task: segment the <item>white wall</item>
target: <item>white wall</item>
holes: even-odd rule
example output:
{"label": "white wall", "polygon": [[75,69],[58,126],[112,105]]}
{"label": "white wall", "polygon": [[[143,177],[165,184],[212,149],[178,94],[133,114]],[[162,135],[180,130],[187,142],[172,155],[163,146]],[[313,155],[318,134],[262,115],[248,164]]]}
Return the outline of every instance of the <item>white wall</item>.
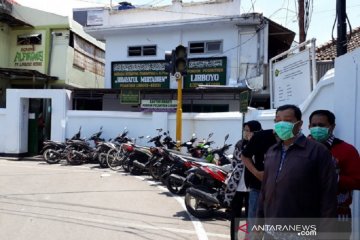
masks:
{"label": "white wall", "polygon": [[[334,95],[335,102],[334,107],[336,117],[337,131],[337,136],[352,144],[360,151],[360,95],[360,48],[350,53],[335,59],[335,67],[336,71],[335,76],[335,87],[334,91],[337,95]],[[353,218],[353,239],[360,239],[360,191],[354,191],[352,208]]]}
{"label": "white wall", "polygon": [[31,90],[9,89],[7,91],[7,102],[6,117],[5,123],[2,128],[3,135],[6,140],[3,144],[4,148],[3,152],[10,154],[26,153],[28,144],[28,116],[29,98],[47,98],[51,99],[52,112],[51,119],[51,139],[61,141],[65,139],[66,119],[66,112],[69,106],[70,91],[64,90],[45,90],[41,89]]}
{"label": "white wall", "polygon": [[[302,118],[304,123],[303,124],[302,130],[305,135],[309,134],[308,126],[309,124],[309,118],[311,113],[316,110],[323,109],[328,110],[334,112],[334,107],[335,97],[334,82],[334,69],[330,70],[321,78],[313,92],[312,91],[305,101],[299,106],[302,111],[303,116]],[[337,134],[338,129],[335,129],[335,134]]]}
{"label": "white wall", "polygon": [[5,137],[6,119],[6,109],[4,108],[0,108],[0,153],[4,153],[5,151]]}
{"label": "white wall", "polygon": [[[69,110],[71,105],[70,92],[63,90],[19,90],[13,89],[8,90],[7,101],[12,103],[9,109],[0,111],[0,124],[3,120],[6,124],[0,126],[10,126],[0,132],[5,139],[10,139],[0,146],[0,152],[11,153],[22,153],[27,151],[27,118],[28,107],[27,109],[28,98],[52,98],[52,104],[51,139],[62,141],[73,136],[78,130],[81,125],[82,129],[82,136],[87,137],[96,132],[103,125],[103,137],[107,139],[115,137],[119,133],[123,131],[124,127],[128,128],[130,136],[135,138],[139,136],[154,135],[157,128],[162,128],[170,131],[171,136],[175,139],[176,131],[176,113],[153,113],[133,112],[111,111],[77,111]],[[210,132],[214,133],[212,139],[216,142],[215,146],[221,146],[224,140],[225,134],[230,133],[228,143],[234,143],[241,138],[242,115],[238,112],[229,112],[225,113],[183,113],[182,136],[182,140],[185,141],[191,137],[192,133],[196,133],[198,138],[206,138]],[[303,132],[308,135],[308,118],[311,112],[317,109],[326,109],[333,110],[334,83],[333,79],[333,75],[329,74],[326,79],[321,80],[314,91],[304,103],[300,107],[303,112],[303,121],[304,119]],[[245,117],[245,121],[256,119],[262,123],[263,129],[268,129],[273,128],[273,121],[275,117],[275,110],[262,110],[250,109]]]}
{"label": "white wall", "polygon": [[104,11],[104,26],[113,26],[120,22],[125,25],[134,24],[148,24],[150,19],[151,22],[164,22],[176,20],[185,20],[202,18],[206,17],[210,17],[222,15],[236,15],[240,14],[240,0],[236,0],[232,1],[214,2],[201,3],[181,4],[177,3],[167,6],[152,8],[139,8],[131,9],[124,11],[111,11],[111,13],[108,11]]}

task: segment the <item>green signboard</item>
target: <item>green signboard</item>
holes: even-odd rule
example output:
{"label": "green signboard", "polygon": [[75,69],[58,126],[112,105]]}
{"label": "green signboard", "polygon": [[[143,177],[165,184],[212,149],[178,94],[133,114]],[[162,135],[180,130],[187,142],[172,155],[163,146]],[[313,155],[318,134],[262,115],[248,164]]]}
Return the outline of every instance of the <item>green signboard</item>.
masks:
{"label": "green signboard", "polygon": [[139,90],[135,90],[125,89],[121,91],[120,100],[121,103],[124,104],[139,104],[140,102],[140,92]]}
{"label": "green signboard", "polygon": [[240,112],[242,113],[246,113],[248,109],[248,103],[249,95],[249,91],[244,91],[240,93]]}
{"label": "green signboard", "polygon": [[112,62],[112,67],[111,71],[112,79],[112,89],[127,88],[169,88],[169,76],[167,72],[165,72],[165,61],[158,60],[154,61],[130,61]]}
{"label": "green signboard", "polygon": [[184,80],[184,88],[195,88],[199,85],[226,85],[226,69],[227,57],[215,57],[213,58],[199,58],[189,59],[188,66],[187,75]]}

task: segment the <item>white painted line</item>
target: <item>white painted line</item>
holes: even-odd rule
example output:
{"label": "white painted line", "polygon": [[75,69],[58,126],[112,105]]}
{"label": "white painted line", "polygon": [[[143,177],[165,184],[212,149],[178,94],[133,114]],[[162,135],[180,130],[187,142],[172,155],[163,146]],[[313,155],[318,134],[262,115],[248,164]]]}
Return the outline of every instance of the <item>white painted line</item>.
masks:
{"label": "white painted line", "polygon": [[[184,199],[179,196],[177,196],[168,191],[168,189],[162,186],[157,186],[160,190],[165,191],[172,195],[172,196],[181,206],[185,211],[189,217],[191,221],[194,226],[197,236],[199,240],[208,240],[208,236],[200,220],[197,218],[193,216],[187,211],[184,201]],[[151,185],[156,185],[156,182],[149,180],[145,180],[145,178],[140,176],[134,176],[134,177],[147,182]]]}
{"label": "white painted line", "polygon": [[[189,213],[188,212],[185,205],[183,198],[180,197],[175,195],[168,191],[165,187],[161,186],[157,186],[160,190],[169,192],[181,206],[185,211],[189,217],[195,229],[197,236],[199,240],[208,240],[208,234],[205,230],[200,220]],[[95,171],[90,170],[84,171],[86,170],[80,170],[81,169],[89,169],[89,167],[85,166],[73,166],[75,167],[79,169],[79,170],[74,170],[61,168],[52,168],[40,166],[42,169],[51,170],[65,171],[76,172],[85,172],[87,173]],[[17,165],[2,163],[0,163],[0,166],[12,166],[26,168],[34,168],[34,165],[29,166],[31,165],[26,166],[22,165],[21,166]],[[146,181],[147,182],[151,185],[156,185],[157,183],[153,181],[149,180],[145,180],[145,178],[141,176],[132,176],[142,181]],[[125,173],[120,173],[123,175],[128,175]]]}

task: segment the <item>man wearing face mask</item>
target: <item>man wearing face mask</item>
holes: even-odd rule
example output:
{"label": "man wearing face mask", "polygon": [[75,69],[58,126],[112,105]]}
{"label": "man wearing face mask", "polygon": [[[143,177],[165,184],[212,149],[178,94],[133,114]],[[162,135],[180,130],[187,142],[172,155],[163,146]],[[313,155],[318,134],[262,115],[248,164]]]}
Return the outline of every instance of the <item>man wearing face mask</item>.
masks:
{"label": "man wearing face mask", "polygon": [[338,180],[338,193],[337,197],[338,203],[337,209],[338,219],[339,220],[337,224],[338,231],[343,233],[344,239],[349,239],[351,234],[351,212],[350,205],[352,202],[352,190],[360,189],[360,157],[355,147],[335,137],[333,133],[335,126],[335,115],[331,112],[327,110],[319,110],[312,112],[309,118],[309,129],[311,134],[309,137],[325,145],[331,152],[336,161],[337,169],[339,175]]}
{"label": "man wearing face mask", "polygon": [[[276,134],[281,140],[267,151],[264,163],[264,172],[257,213],[257,217],[261,219],[258,223],[263,223],[271,225],[282,224],[290,224],[292,220],[298,223],[305,224],[309,222],[300,222],[300,218],[305,219],[311,219],[315,221],[317,225],[317,231],[327,231],[331,225],[328,219],[336,217],[336,208],[337,178],[335,167],[331,154],[323,145],[307,138],[301,133],[302,122],[301,118],[302,114],[299,108],[294,105],[284,105],[279,107],[276,111],[274,130]],[[273,237],[283,233],[278,231],[274,231],[266,234],[269,239],[269,234]],[[294,232],[285,234],[296,234]],[[286,222],[282,221],[286,218]]]}

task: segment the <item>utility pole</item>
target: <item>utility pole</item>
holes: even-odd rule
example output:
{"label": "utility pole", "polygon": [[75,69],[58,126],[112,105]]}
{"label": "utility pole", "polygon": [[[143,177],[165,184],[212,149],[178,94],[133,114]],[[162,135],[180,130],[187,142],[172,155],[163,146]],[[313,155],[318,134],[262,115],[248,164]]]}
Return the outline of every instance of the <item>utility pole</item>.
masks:
{"label": "utility pole", "polygon": [[337,22],[337,57],[338,57],[347,53],[347,39],[346,34],[347,30],[346,21],[346,0],[337,0],[336,3],[336,11],[338,19]]}
{"label": "utility pole", "polygon": [[304,0],[298,0],[298,4],[299,24],[299,44],[306,41],[305,25],[304,22]]}

